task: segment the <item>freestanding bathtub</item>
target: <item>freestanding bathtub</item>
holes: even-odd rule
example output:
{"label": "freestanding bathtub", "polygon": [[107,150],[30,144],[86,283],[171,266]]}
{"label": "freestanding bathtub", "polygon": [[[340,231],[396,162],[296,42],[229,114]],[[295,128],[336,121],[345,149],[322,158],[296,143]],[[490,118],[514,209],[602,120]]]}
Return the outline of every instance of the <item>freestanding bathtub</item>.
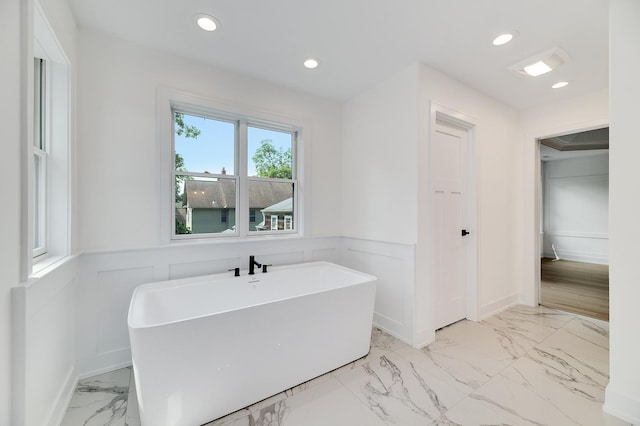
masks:
{"label": "freestanding bathtub", "polygon": [[327,262],[316,262],[290,266],[274,267],[266,273],[257,272],[250,276],[243,270],[239,278],[230,273],[189,278],[141,285],[133,292],[128,317],[128,324],[140,417],[143,426],[190,426],[199,425],[218,418],[325,373],[361,357],[369,352],[376,283],[375,277]]}

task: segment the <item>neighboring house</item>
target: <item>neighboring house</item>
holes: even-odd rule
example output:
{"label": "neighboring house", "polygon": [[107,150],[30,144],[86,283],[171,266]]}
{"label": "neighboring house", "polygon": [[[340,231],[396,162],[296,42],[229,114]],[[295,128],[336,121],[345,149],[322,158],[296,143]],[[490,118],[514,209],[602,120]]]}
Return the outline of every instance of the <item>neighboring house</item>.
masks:
{"label": "neighboring house", "polygon": [[[185,211],[185,224],[194,234],[203,233],[219,233],[235,230],[236,222],[236,194],[235,181],[231,179],[221,179],[212,181],[186,180],[183,198],[183,207]],[[269,227],[265,228],[265,217],[261,211],[292,198],[293,185],[288,183],[265,181],[250,181],[249,188],[249,230],[260,230],[271,229],[269,221]],[[283,225],[278,229],[284,229],[284,213],[283,216]],[[288,215],[291,215],[291,207],[289,207]],[[177,216],[180,209],[176,209]]]}
{"label": "neighboring house", "polygon": [[269,230],[293,230],[293,198],[289,196],[289,198],[261,210],[261,212],[264,218],[264,222],[255,227],[260,230],[264,229]]}

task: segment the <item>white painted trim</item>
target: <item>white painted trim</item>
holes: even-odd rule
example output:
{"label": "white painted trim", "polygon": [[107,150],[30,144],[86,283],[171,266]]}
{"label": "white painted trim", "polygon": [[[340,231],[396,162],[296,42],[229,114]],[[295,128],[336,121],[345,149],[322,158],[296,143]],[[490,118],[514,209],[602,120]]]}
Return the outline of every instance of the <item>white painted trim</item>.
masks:
{"label": "white painted trim", "polygon": [[[478,277],[477,265],[478,253],[478,215],[477,162],[476,129],[479,121],[473,117],[432,102],[431,106],[429,140],[429,158],[431,158],[430,150],[437,123],[445,123],[465,131],[467,135],[467,156],[466,160],[467,172],[465,178],[466,208],[466,221],[471,232],[467,241],[467,286],[466,290],[467,298],[467,319],[477,321],[479,316]],[[432,192],[432,184],[429,180],[428,187],[429,206],[431,202]],[[418,339],[416,335],[416,341],[422,342],[424,338]],[[430,238],[426,238],[428,242],[433,240]],[[429,288],[433,289],[433,282]],[[433,259],[433,255],[428,258]],[[420,333],[424,336],[425,332]]]}
{"label": "white painted trim", "polygon": [[617,391],[611,383],[605,388],[605,401],[603,407],[603,411],[628,422],[634,425],[640,425],[640,401],[623,392]]}
{"label": "white painted trim", "polygon": [[52,405],[50,413],[47,417],[48,420],[46,424],[50,426],[56,426],[61,424],[64,418],[78,383],[78,377],[75,368],[71,368],[66,379],[60,389],[58,396]]}
{"label": "white painted trim", "polygon": [[593,130],[609,126],[608,117],[585,122],[569,124],[541,130],[535,133],[529,133],[525,135],[524,144],[524,222],[524,242],[523,253],[525,257],[523,272],[523,285],[521,299],[521,303],[531,306],[537,306],[540,302],[540,256],[541,250],[540,231],[540,197],[541,191],[540,148],[539,140],[579,132]]}
{"label": "white painted trim", "polygon": [[[286,233],[293,234],[297,237],[304,237],[311,217],[310,202],[304,194],[305,182],[310,166],[310,160],[307,156],[304,134],[307,138],[311,132],[311,120],[278,114],[246,105],[242,105],[232,101],[201,96],[167,87],[159,87],[156,92],[156,117],[157,179],[159,183],[160,243],[164,245],[180,243],[181,239],[173,238],[173,196],[172,192],[173,184],[172,156],[173,152],[172,108],[177,107],[195,113],[199,111],[204,115],[238,121],[242,127],[250,124],[294,133],[296,142],[294,148],[295,163],[293,167],[295,185],[294,190],[294,230]],[[248,222],[248,211],[236,213],[236,225],[242,223],[241,227],[237,227],[240,235],[227,237],[218,235],[212,236],[203,235],[184,239],[205,241],[216,239],[228,242],[244,239],[255,239],[258,234],[248,232],[242,233],[244,224]],[[241,150],[236,155],[236,164],[237,176],[243,172],[239,167],[238,160],[247,153]],[[235,195],[242,198],[247,192],[240,178],[240,194]],[[267,235],[258,235],[262,239]],[[239,147],[243,146],[242,140]]]}
{"label": "white painted trim", "polygon": [[513,306],[518,304],[520,299],[520,293],[513,293],[513,294],[497,300],[485,305],[480,308],[480,316],[479,320],[483,320],[508,309]]}

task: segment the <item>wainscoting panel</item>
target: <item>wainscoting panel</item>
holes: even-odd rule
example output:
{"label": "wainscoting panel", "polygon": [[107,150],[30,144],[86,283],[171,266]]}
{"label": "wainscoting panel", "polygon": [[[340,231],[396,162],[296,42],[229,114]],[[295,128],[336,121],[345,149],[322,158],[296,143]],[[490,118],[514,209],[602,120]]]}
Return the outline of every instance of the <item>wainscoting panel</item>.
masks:
{"label": "wainscoting panel", "polygon": [[413,305],[414,283],[414,246],[350,238],[343,238],[341,259],[343,265],[378,277],[374,318],[375,325],[411,345],[414,343]]}
{"label": "wainscoting panel", "polygon": [[129,348],[128,328],[127,323],[128,305],[134,290],[138,285],[154,281],[153,267],[147,266],[138,268],[104,271],[98,271],[97,275],[98,287],[98,355],[114,351]]}
{"label": "wainscoting panel", "polygon": [[48,274],[12,288],[12,346],[14,382],[13,401],[13,424],[29,426],[57,425],[61,420],[76,382],[77,377],[75,367],[76,356],[75,351],[76,329],[75,331],[77,281],[76,274],[78,258],[70,257],[53,266]]}

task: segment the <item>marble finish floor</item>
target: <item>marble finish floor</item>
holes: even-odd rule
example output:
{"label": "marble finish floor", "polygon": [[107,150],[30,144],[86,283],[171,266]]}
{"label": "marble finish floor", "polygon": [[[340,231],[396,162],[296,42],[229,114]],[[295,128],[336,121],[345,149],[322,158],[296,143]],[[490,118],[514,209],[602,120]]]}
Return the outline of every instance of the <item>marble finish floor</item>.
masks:
{"label": "marble finish floor", "polygon": [[[479,323],[464,320],[438,331],[435,342],[419,351],[375,328],[372,333],[371,351],[366,357],[246,408],[211,422],[207,426],[288,426],[479,425],[625,425],[629,424],[602,413],[604,391],[609,376],[608,323],[543,307],[516,306]],[[131,367],[80,381],[62,426],[91,425],[140,426]]]}

